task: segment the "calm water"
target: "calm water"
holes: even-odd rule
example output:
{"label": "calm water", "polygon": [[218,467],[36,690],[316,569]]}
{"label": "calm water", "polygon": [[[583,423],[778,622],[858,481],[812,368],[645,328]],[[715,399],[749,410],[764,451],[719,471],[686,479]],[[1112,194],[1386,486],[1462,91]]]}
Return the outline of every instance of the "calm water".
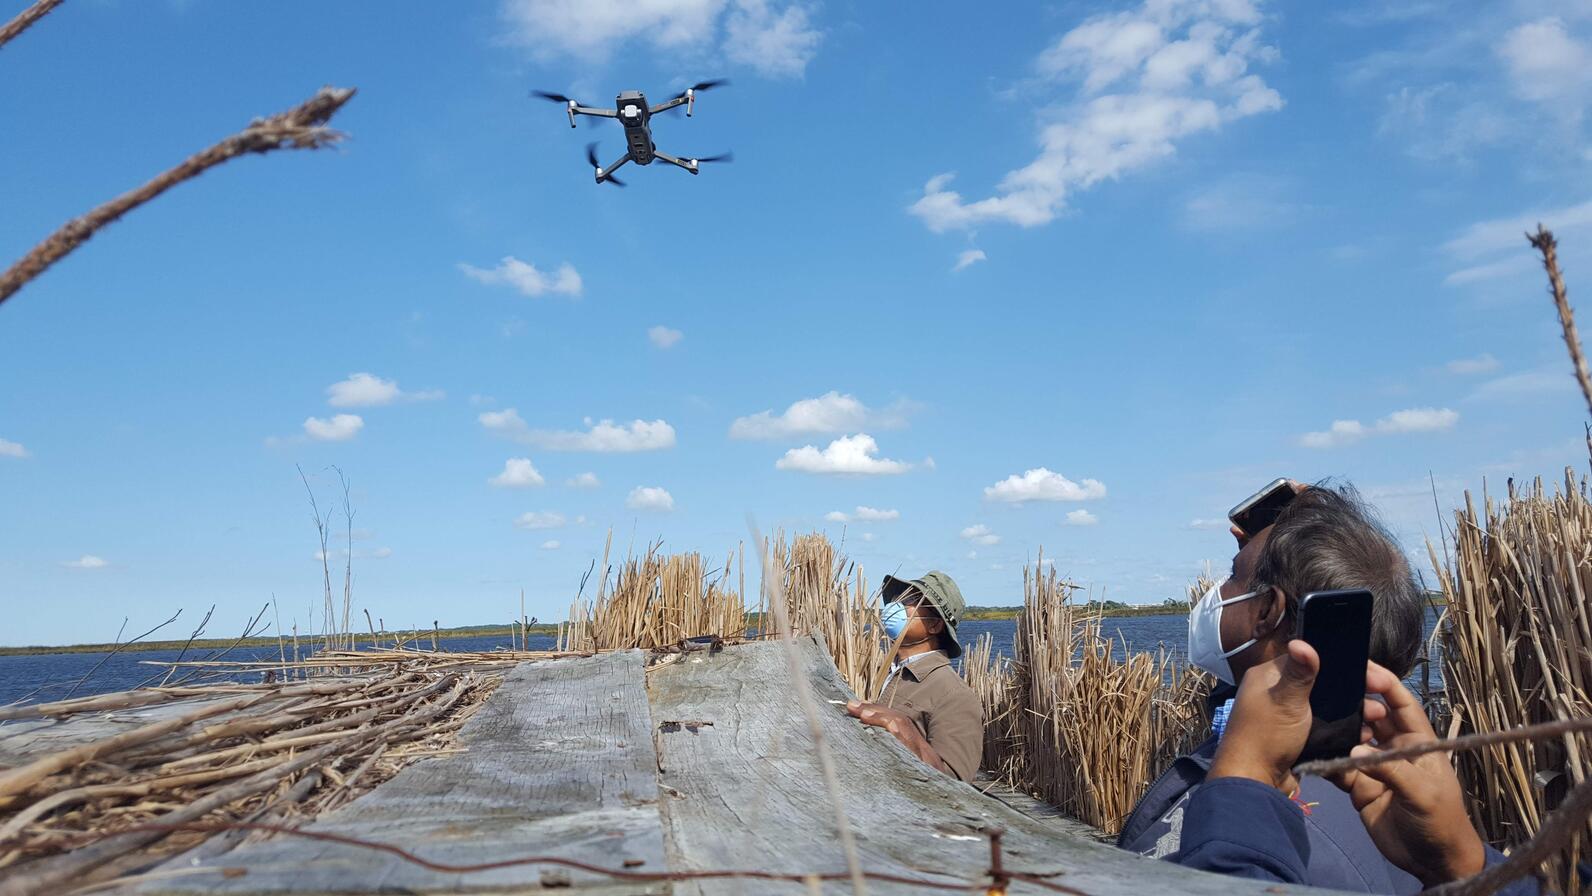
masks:
{"label": "calm water", "polygon": [[[96,670],[106,653],[71,653],[0,657],[0,705],[22,700],[33,702],[63,698],[69,691],[75,697],[159,684],[167,668],[148,663],[177,660],[179,651],[127,651],[114,655]],[[1114,653],[1120,658],[1126,650],[1145,651],[1166,648],[1181,662],[1185,658],[1187,617],[1174,615],[1109,618],[1103,620],[1103,633],[1114,641]],[[1016,627],[1012,620],[963,622],[958,631],[963,643],[969,646],[985,633],[991,634],[997,652],[1009,656]],[[443,639],[438,644],[444,651],[471,652],[509,648],[510,635]],[[226,660],[278,661],[277,647],[236,648],[225,656]],[[531,635],[530,649],[553,649],[556,640],[551,635]],[[1429,686],[1435,689],[1442,685],[1435,656]],[[1425,626],[1428,641],[1438,616],[1430,612]],[[261,674],[252,672],[234,676],[239,680],[258,681]],[[205,659],[209,652],[188,652],[187,660]],[[1411,684],[1420,692],[1420,668],[1411,676]],[[175,682],[190,672],[181,670],[171,678]],[[429,647],[429,638],[420,643]]]}

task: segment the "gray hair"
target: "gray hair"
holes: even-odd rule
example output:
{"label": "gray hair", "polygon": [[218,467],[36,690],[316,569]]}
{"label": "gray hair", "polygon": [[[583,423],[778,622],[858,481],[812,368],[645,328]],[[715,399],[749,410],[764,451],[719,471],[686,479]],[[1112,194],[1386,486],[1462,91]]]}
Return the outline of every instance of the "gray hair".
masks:
{"label": "gray hair", "polygon": [[1369,657],[1402,678],[1407,675],[1421,651],[1426,601],[1406,558],[1397,543],[1353,487],[1322,482],[1303,491],[1280,512],[1257,559],[1251,590],[1274,585],[1286,594],[1289,615],[1297,619],[1298,601],[1311,592],[1342,589],[1367,589],[1375,596]]}

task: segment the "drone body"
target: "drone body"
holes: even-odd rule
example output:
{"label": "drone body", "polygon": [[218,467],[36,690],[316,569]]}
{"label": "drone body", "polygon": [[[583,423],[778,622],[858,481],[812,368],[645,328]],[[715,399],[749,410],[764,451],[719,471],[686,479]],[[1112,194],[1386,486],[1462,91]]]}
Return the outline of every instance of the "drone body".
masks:
{"label": "drone body", "polygon": [[617,186],[624,186],[623,182],[612,176],[614,171],[629,162],[645,166],[658,159],[684,169],[694,175],[699,174],[699,163],[732,160],[729,152],[716,156],[696,158],[679,158],[656,149],[651,130],[651,120],[654,115],[684,105],[689,118],[693,112],[696,92],[727,84],[722,79],[696,84],[670,100],[655,106],[649,106],[643,93],[639,91],[624,91],[617,96],[615,108],[609,109],[584,106],[564,95],[534,90],[532,95],[564,104],[572,129],[577,115],[617,119],[623,125],[627,149],[625,154],[606,168],[599,164],[596,154],[596,143],[587,144],[587,160],[594,167],[596,183],[610,182]]}

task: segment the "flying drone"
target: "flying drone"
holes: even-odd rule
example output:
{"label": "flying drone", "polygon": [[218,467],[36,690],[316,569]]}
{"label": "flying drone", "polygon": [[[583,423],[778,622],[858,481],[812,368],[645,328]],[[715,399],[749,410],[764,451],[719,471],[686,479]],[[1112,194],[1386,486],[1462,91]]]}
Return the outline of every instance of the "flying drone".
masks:
{"label": "flying drone", "polygon": [[625,91],[617,95],[615,109],[588,107],[565,95],[542,91],[532,91],[533,96],[565,105],[572,129],[578,115],[618,119],[623,126],[627,147],[625,154],[606,168],[600,165],[596,153],[598,143],[588,143],[585,156],[595,171],[595,179],[598,184],[607,182],[623,188],[624,182],[614,177],[613,172],[630,161],[645,167],[658,159],[697,175],[701,163],[732,161],[732,153],[696,158],[679,158],[657,149],[653,141],[650,122],[653,116],[683,105],[689,118],[693,115],[695,95],[699,92],[728,84],[728,80],[718,79],[697,83],[670,100],[650,107],[641,91]]}

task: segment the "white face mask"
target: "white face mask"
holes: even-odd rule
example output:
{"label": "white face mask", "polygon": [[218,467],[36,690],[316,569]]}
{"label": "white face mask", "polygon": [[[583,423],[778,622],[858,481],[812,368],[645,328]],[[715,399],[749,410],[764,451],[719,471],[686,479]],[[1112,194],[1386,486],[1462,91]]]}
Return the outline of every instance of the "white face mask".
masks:
{"label": "white face mask", "polygon": [[1250,592],[1225,600],[1221,598],[1220,591],[1225,579],[1211,587],[1191,610],[1189,617],[1188,653],[1192,663],[1230,685],[1237,684],[1228,658],[1256,643],[1258,639],[1252,638],[1232,650],[1224,650],[1221,635],[1222,607],[1257,597],[1261,592]]}

